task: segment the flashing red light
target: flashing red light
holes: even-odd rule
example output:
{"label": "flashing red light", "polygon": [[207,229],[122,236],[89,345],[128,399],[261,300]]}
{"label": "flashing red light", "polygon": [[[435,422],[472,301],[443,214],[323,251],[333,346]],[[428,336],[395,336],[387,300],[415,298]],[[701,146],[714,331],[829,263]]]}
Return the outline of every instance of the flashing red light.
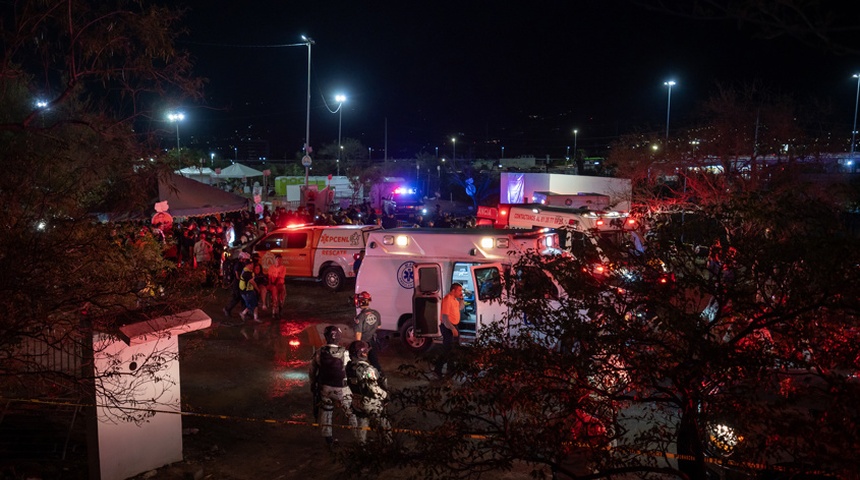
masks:
{"label": "flashing red light", "polygon": [[636,222],[636,220],[632,218],[628,218],[627,223],[629,225],[634,225]]}
{"label": "flashing red light", "polygon": [[660,283],[664,284],[668,283],[668,279],[665,277],[661,277],[659,281]]}
{"label": "flashing red light", "polygon": [[291,339],[289,342],[289,346],[295,348],[299,347],[300,345],[300,341],[297,339]]}
{"label": "flashing red light", "polygon": [[499,212],[500,216],[506,216],[507,214],[508,213],[506,209],[501,209]]}
{"label": "flashing red light", "polygon": [[596,221],[596,225],[598,226],[602,226],[604,225],[604,221],[603,219],[599,219]]}
{"label": "flashing red light", "polygon": [[602,265],[597,265],[594,269],[595,272],[601,274],[605,272],[605,267]]}

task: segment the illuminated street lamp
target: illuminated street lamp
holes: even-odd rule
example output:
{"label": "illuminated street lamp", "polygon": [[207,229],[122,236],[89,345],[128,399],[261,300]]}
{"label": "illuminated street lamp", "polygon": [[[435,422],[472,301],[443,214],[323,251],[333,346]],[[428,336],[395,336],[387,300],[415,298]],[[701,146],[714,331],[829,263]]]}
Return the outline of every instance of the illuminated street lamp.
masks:
{"label": "illuminated street lamp", "polygon": [[850,160],[852,164],[852,169],[854,164],[855,140],[856,140],[857,124],[858,103],[860,103],[860,74],[855,74],[851,77],[858,79],[857,86],[857,93],[855,99],[855,107],[854,122],[852,132],[852,138],[850,152]]}
{"label": "illuminated street lamp", "polygon": [[573,131],[574,135],[574,150],[573,155],[574,159],[574,163],[576,162],[577,150],[577,141],[578,129],[574,129]]}
{"label": "illuminated street lamp", "polygon": [[180,149],[179,123],[185,118],[184,114],[180,112],[175,112],[177,113],[172,113],[168,114],[168,118],[170,122],[176,123],[177,153]]}
{"label": "illuminated street lamp", "polygon": [[671,102],[671,97],[672,87],[677,84],[675,81],[671,80],[663,83],[668,87],[667,113],[666,126],[666,140],[668,143],[669,129],[670,112]]}

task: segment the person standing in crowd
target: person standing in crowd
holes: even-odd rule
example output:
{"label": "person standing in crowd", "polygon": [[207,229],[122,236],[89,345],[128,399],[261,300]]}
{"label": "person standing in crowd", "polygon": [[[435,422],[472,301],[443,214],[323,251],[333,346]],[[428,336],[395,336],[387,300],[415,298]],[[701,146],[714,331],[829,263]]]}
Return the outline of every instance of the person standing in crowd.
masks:
{"label": "person standing in crowd", "polygon": [[240,289],[239,288],[239,278],[244,269],[245,265],[250,262],[250,255],[246,252],[240,252],[238,255],[238,261],[233,264],[231,269],[227,273],[231,278],[231,298],[227,306],[222,311],[229,320],[231,316],[232,309],[239,303],[243,302]]}
{"label": "person standing in crowd", "polygon": [[346,371],[348,384],[353,397],[353,407],[357,420],[357,436],[360,444],[366,444],[367,429],[369,425],[382,431],[384,443],[392,442],[391,425],[385,414],[385,407],[389,395],[385,387],[379,372],[368,360],[368,352],[373,350],[367,342],[356,340],[349,345],[349,354],[351,359],[347,365]]}
{"label": "person standing in crowd", "polygon": [[195,267],[208,268],[211,263],[213,249],[212,244],[208,241],[207,234],[201,233],[193,248],[194,251]]}
{"label": "person standing in crowd", "polygon": [[195,235],[195,227],[193,223],[183,230],[182,235],[179,240],[180,246],[183,250],[182,254],[185,261],[186,266],[189,265],[193,266],[195,259],[194,255]]}
{"label": "person standing in crowd", "polygon": [[275,263],[269,267],[267,272],[268,278],[268,288],[271,300],[273,317],[279,317],[285,300],[285,285],[286,267],[283,263],[283,259],[281,254],[275,254]]}
{"label": "person standing in crowd", "polygon": [[249,262],[245,264],[239,278],[239,289],[245,308],[239,315],[246,321],[251,316],[255,322],[260,322],[257,310],[258,301],[256,289],[256,284],[254,280],[254,262]]}
{"label": "person standing in crowd", "polygon": [[355,340],[360,341],[365,341],[369,346],[368,359],[371,365],[382,375],[382,369],[378,357],[378,353],[380,346],[377,335],[377,331],[381,318],[379,312],[370,308],[371,296],[368,292],[364,291],[354,295],[354,302],[355,306],[361,309],[354,319]]}
{"label": "person standing in crowd", "polygon": [[267,310],[267,304],[266,304],[268,289],[268,276],[263,272],[262,263],[256,262],[253,267],[254,275],[254,282],[256,289],[258,300],[258,305],[263,311]]}
{"label": "person standing in crowd", "polygon": [[339,405],[353,430],[354,434],[358,439],[357,420],[352,410],[352,394],[347,385],[346,374],[346,367],[350,360],[349,352],[339,344],[341,337],[341,331],[339,327],[330,325],[324,329],[324,337],[327,344],[316,351],[311,362],[309,377],[315,404],[315,415],[317,411],[316,404],[321,409],[319,420],[322,435],[328,447],[333,447],[336,441],[333,437],[332,420],[335,405]]}
{"label": "person standing in crowd", "polygon": [[381,226],[385,229],[390,229],[398,227],[398,222],[395,217],[394,213],[387,213],[382,219]]}
{"label": "person standing in crowd", "polygon": [[441,307],[441,314],[442,318],[440,328],[442,336],[442,350],[435,364],[435,372],[438,377],[442,377],[444,367],[448,364],[448,371],[450,371],[449,361],[455,343],[455,339],[459,340],[459,331],[457,327],[460,321],[460,312],[464,307],[463,288],[460,283],[453,283],[449,292],[442,300]]}

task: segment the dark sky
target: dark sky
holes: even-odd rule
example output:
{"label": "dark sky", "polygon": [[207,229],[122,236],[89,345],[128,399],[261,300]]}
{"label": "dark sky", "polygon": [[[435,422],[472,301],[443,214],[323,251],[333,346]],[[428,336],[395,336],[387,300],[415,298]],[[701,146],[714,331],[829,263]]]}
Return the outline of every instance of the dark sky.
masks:
{"label": "dark sky", "polygon": [[188,33],[185,46],[197,57],[197,74],[208,79],[205,103],[184,106],[189,118],[182,126],[183,135],[202,136],[210,132],[256,132],[272,142],[272,158],[292,157],[301,147],[305,131],[307,84],[307,46],[278,46],[299,43],[303,34],[313,37],[310,140],[313,147],[337,141],[338,115],[327,112],[323,96],[334,110],[334,95],[341,92],[349,97],[343,112],[343,137],[357,138],[377,151],[383,150],[387,122],[389,157],[412,157],[421,150],[450,154],[450,137],[458,134],[458,157],[472,146],[476,156],[484,153],[486,141],[498,140],[509,156],[521,154],[562,155],[565,146],[573,143],[572,128],[578,128],[578,147],[600,149],[618,135],[643,127],[659,131],[665,128],[667,100],[666,79],[678,82],[672,91],[671,125],[682,125],[719,82],[748,82],[758,78],[778,90],[828,99],[844,117],[844,129],[850,134],[856,84],[850,75],[860,68],[859,60],[807,48],[790,39],[763,40],[731,21],[689,20],[647,10],[629,2],[608,0],[479,2],[473,1],[392,2],[387,0],[356,2],[262,0],[244,1],[186,0]]}

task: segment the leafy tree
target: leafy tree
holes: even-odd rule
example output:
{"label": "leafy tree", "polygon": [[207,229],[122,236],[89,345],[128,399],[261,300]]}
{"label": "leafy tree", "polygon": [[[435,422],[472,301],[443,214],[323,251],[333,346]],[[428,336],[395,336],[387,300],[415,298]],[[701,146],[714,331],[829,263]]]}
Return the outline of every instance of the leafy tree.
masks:
{"label": "leafy tree", "polygon": [[[420,465],[425,478],[477,478],[481,473],[509,469],[520,463],[532,465],[536,476],[551,474],[574,478],[605,478],[624,473],[667,473],[680,478],[705,479],[707,469],[729,468],[755,474],[756,466],[788,461],[787,472],[794,473],[805,467],[848,475],[858,462],[858,410],[853,400],[860,390],[853,376],[860,366],[859,241],[845,235],[835,207],[814,200],[798,189],[766,195],[749,194],[703,205],[698,214],[711,229],[700,234],[720,241],[720,253],[713,251],[710,259],[680,244],[671,225],[656,225],[645,253],[633,254],[627,246],[601,243],[603,256],[616,269],[606,276],[594,274],[585,254],[579,258],[530,255],[512,268],[507,281],[509,321],[526,318],[515,336],[500,328],[483,331],[474,345],[460,349],[452,382],[404,389],[397,397],[404,407],[426,413],[421,426],[427,434],[402,441],[397,457],[386,452],[384,461]],[[404,370],[419,377],[425,368],[409,366]],[[551,277],[559,288],[540,288]],[[671,273],[675,281],[661,283]]]}
{"label": "leafy tree", "polygon": [[[59,370],[45,360],[44,351],[61,351],[81,362],[86,337],[90,339],[94,328],[111,333],[117,324],[130,318],[147,319],[186,309],[195,297],[187,293],[190,280],[162,258],[162,245],[155,240],[143,223],[97,223],[94,211],[116,218],[151,211],[157,177],[176,165],[164,165],[152,149],[148,135],[139,133],[164,95],[179,99],[196,96],[200,81],[191,77],[188,54],[174,48],[179,13],[168,8],[127,1],[41,1],[3,3],[1,12],[2,57],[0,69],[0,141],[4,174],[0,182],[0,197],[5,208],[0,247],[0,265],[4,272],[0,287],[4,293],[0,308],[0,379],[6,388],[44,392],[46,388],[77,389],[92,378],[82,378],[79,371]],[[157,365],[141,365],[141,370],[153,372]]]}

